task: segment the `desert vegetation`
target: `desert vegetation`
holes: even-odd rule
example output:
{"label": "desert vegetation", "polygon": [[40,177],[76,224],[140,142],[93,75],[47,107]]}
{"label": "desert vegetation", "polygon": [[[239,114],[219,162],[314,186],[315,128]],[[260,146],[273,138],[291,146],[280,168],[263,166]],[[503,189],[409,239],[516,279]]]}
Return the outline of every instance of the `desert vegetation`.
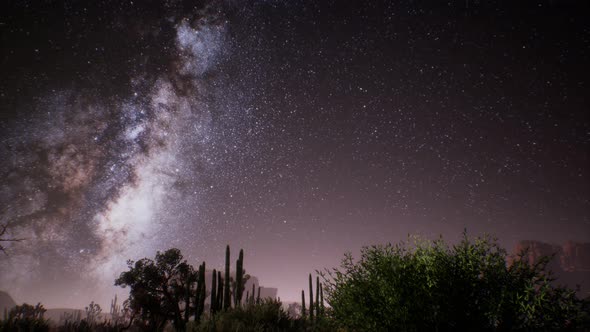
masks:
{"label": "desert vegetation", "polygon": [[0,325],[0,331],[285,331],[553,331],[558,330],[587,331],[590,325],[589,300],[577,298],[575,290],[556,286],[547,265],[551,256],[536,262],[529,262],[525,250],[509,261],[507,252],[490,236],[470,238],[465,234],[457,245],[448,245],[442,238],[432,241],[411,237],[404,243],[368,246],[362,249],[358,259],[348,252],[339,267],[326,269],[308,277],[308,289],[301,292],[301,304],[292,304],[286,311],[279,299],[260,298],[260,289],[245,290],[245,285],[250,276],[245,272],[243,250],[239,251],[232,277],[230,246],[226,248],[224,271],[207,271],[205,261],[197,269],[187,263],[179,249],[174,248],[157,253],[155,257],[128,262],[128,268],[115,280],[115,284],[129,289],[129,298],[120,305],[114,298],[108,315],[101,315],[103,309],[93,302],[85,308],[84,317],[73,315],[66,317],[56,325],[42,317],[45,311],[41,304],[34,305],[22,304],[5,313]]}

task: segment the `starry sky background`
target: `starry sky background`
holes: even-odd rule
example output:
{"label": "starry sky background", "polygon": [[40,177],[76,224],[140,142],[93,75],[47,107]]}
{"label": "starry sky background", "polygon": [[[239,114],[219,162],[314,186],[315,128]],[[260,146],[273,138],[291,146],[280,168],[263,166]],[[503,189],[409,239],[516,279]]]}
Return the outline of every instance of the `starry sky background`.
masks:
{"label": "starry sky background", "polygon": [[465,227],[470,234],[494,233],[508,249],[523,238],[559,243],[569,240],[590,241],[590,118],[589,105],[590,43],[589,4],[584,1],[454,1],[436,3],[428,1],[126,1],[3,1],[0,7],[1,56],[0,65],[0,222],[9,223],[13,235],[28,239],[12,246],[1,262],[0,289],[8,289],[18,301],[45,302],[46,307],[87,305],[93,299],[105,304],[114,294],[113,280],[125,267],[125,260],[152,256],[156,251],[178,246],[193,265],[205,259],[210,267],[222,267],[225,244],[245,249],[245,268],[266,286],[278,287],[282,299],[296,301],[310,271],[337,265],[345,251],[357,252],[362,245],[400,241],[410,233],[456,240]]}

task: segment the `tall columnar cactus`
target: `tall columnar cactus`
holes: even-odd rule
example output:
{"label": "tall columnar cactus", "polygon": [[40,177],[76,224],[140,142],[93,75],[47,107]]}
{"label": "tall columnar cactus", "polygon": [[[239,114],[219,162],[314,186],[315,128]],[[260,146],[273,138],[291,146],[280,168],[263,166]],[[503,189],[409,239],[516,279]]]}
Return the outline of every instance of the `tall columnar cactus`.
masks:
{"label": "tall columnar cactus", "polygon": [[205,303],[206,291],[205,274],[206,266],[204,261],[199,267],[196,291],[195,302],[195,321],[199,322],[202,315],[204,311]]}
{"label": "tall columnar cactus", "polygon": [[257,295],[256,304],[260,304],[261,299],[260,296],[261,288],[259,285]]}
{"label": "tall columnar cactus", "polygon": [[225,267],[224,293],[223,300],[223,307],[225,311],[231,307],[231,298],[230,289],[231,285],[230,278],[230,248],[228,244],[226,248]]}
{"label": "tall columnar cactus", "polygon": [[111,302],[110,311],[111,318],[113,322],[118,322],[121,314],[120,305],[117,303],[118,299],[116,294],[114,298]]}
{"label": "tall columnar cactus", "polygon": [[252,283],[252,287],[251,300],[250,298],[251,302],[250,304],[253,305],[255,304],[255,285],[256,284]]}
{"label": "tall columnar cactus", "polygon": [[183,318],[185,323],[188,322],[190,315],[192,315],[191,307],[192,287],[196,280],[195,277],[195,272],[190,269],[185,277],[187,279],[183,282],[185,282],[184,291],[184,316]]}
{"label": "tall columnar cactus", "polygon": [[315,305],[316,313],[315,311],[316,317],[318,317],[320,316],[320,305],[319,301],[320,287],[319,276],[316,276],[316,292]]}
{"label": "tall columnar cactus", "polygon": [[323,288],[321,284],[320,287],[320,302],[321,308],[320,310],[322,315],[324,315],[325,311],[324,301],[323,292]]}
{"label": "tall columnar cactus", "polygon": [[212,274],[212,283],[211,287],[210,304],[210,311],[211,315],[214,315],[217,311],[217,273],[216,269],[213,269]]}
{"label": "tall columnar cactus", "polygon": [[314,318],[314,309],[313,298],[313,294],[312,277],[310,272],[309,277],[309,293],[310,291],[309,298],[309,317],[312,322]]}
{"label": "tall columnar cactus", "polygon": [[221,310],[223,307],[223,297],[224,283],[222,278],[221,271],[218,271],[217,274],[218,281],[217,284],[218,289],[217,290],[217,303],[216,307],[217,311]]}
{"label": "tall columnar cactus", "polygon": [[302,318],[305,318],[306,314],[305,297],[304,290],[302,290],[301,293],[302,305],[301,314]]}
{"label": "tall columnar cactus", "polygon": [[244,290],[244,276],[245,272],[243,268],[243,249],[241,249],[239,253],[239,257],[236,263],[236,287],[234,297],[234,306],[236,307],[241,305],[242,298]]}
{"label": "tall columnar cactus", "polygon": [[201,290],[200,301],[201,299],[200,308],[201,312],[200,313],[201,315],[204,311],[205,305],[205,300],[207,296],[206,274],[206,266],[205,262],[203,262],[202,267],[199,278],[201,281]]}

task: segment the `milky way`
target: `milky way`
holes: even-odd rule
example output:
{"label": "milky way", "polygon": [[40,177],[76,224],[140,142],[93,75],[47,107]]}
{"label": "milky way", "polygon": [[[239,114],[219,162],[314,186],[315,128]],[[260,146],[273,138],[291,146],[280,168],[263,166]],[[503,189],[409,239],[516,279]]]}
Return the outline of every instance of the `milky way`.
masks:
{"label": "milky way", "polygon": [[[141,257],[174,242],[174,229],[179,222],[194,218],[198,211],[200,188],[194,166],[207,168],[206,151],[214,138],[211,122],[212,109],[207,100],[211,98],[214,80],[206,77],[214,71],[224,48],[225,23],[213,5],[205,5],[187,12],[171,7],[164,15],[166,27],[173,31],[169,35],[155,38],[170,54],[166,71],[149,75],[140,68],[129,73],[128,93],[112,96],[106,100],[91,89],[56,89],[41,93],[31,106],[36,112],[29,118],[17,122],[4,140],[2,155],[10,157],[2,161],[3,176],[2,197],[6,210],[3,214],[3,222],[13,225],[12,231],[34,243],[26,252],[15,253],[8,273],[2,273],[3,283],[25,284],[34,281],[41,274],[45,278],[52,273],[68,282],[83,279],[108,285],[125,267],[126,259]],[[196,239],[206,231],[206,224],[196,223]],[[161,26],[145,33],[159,33]],[[149,57],[132,60],[150,62]],[[13,290],[17,297],[23,291]]]}
{"label": "milky way", "polygon": [[590,241],[590,124],[588,109],[590,58],[588,4],[573,1],[539,2],[452,1],[437,3],[406,1],[154,1],[101,1],[4,2],[0,4],[1,55],[0,70],[0,222],[10,224],[11,234],[27,240],[9,245],[7,256],[0,258],[0,289],[8,289],[18,301],[42,302],[50,306],[84,306],[94,299],[105,305],[114,292],[113,279],[124,269],[126,260],[153,256],[157,250],[179,247],[193,266],[205,259],[209,267],[222,267],[224,245],[245,249],[245,268],[265,285],[278,287],[281,298],[296,301],[312,270],[336,265],[345,251],[356,251],[363,245],[403,240],[410,233],[455,240],[465,227],[471,233],[493,233],[509,248],[518,240],[533,239],[562,244],[565,240]]}

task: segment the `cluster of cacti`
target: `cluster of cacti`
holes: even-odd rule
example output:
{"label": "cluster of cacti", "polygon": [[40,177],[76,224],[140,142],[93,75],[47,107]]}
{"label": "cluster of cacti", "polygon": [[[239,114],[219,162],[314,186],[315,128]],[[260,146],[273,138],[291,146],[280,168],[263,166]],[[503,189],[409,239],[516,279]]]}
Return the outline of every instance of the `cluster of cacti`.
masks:
{"label": "cluster of cacti", "polygon": [[114,298],[111,302],[110,309],[110,315],[111,319],[113,322],[117,322],[120,318],[121,314],[121,310],[120,306],[117,302],[118,299],[116,294]]}
{"label": "cluster of cacti", "polygon": [[248,280],[249,276],[245,274],[245,270],[243,267],[243,250],[240,250],[239,257],[236,263],[236,277],[234,281],[230,275],[230,248],[228,244],[226,248],[224,277],[222,277],[221,271],[213,270],[212,275],[211,295],[210,298],[211,299],[210,312],[212,315],[223,309],[224,310],[228,310],[232,305],[232,294],[233,296],[233,303],[234,307],[240,306],[241,304],[246,281]]}
{"label": "cluster of cacti", "polygon": [[[184,312],[183,319],[188,323],[188,318],[194,316],[194,321],[199,322],[205,310],[205,301],[208,296],[210,299],[210,315],[214,315],[221,310],[226,311],[232,307],[232,296],[233,298],[233,306],[237,307],[241,305],[246,282],[250,278],[245,273],[243,262],[244,258],[243,250],[240,250],[239,257],[236,263],[236,276],[234,281],[230,275],[230,248],[228,244],[226,248],[224,277],[222,277],[222,272],[214,269],[211,275],[211,291],[207,292],[206,279],[206,268],[205,261],[201,264],[196,272],[192,268],[185,273],[180,284],[184,300]],[[119,312],[120,308],[116,305],[116,298],[111,303],[111,313],[114,317]],[[257,302],[259,302],[260,293],[259,289]]]}
{"label": "cluster of cacti", "polygon": [[319,275],[316,279],[316,297],[314,303],[313,294],[313,289],[312,276],[313,275],[309,274],[309,310],[306,310],[305,297],[305,293],[302,289],[301,295],[302,299],[301,308],[301,315],[304,319],[308,317],[310,321],[314,322],[314,316],[317,320],[317,318],[323,316],[325,311],[323,293],[323,288],[319,280]]}
{"label": "cluster of cacti", "polygon": [[247,292],[246,299],[246,303],[250,305],[260,304],[261,302],[260,295],[261,287],[258,287],[258,291],[256,296],[256,288],[255,284],[252,284],[252,293]]}
{"label": "cluster of cacti", "polygon": [[113,300],[111,300],[110,311],[110,321],[112,324],[117,325],[123,323],[126,319],[129,312],[128,302],[123,302],[123,305],[119,304],[117,295],[116,294]]}

